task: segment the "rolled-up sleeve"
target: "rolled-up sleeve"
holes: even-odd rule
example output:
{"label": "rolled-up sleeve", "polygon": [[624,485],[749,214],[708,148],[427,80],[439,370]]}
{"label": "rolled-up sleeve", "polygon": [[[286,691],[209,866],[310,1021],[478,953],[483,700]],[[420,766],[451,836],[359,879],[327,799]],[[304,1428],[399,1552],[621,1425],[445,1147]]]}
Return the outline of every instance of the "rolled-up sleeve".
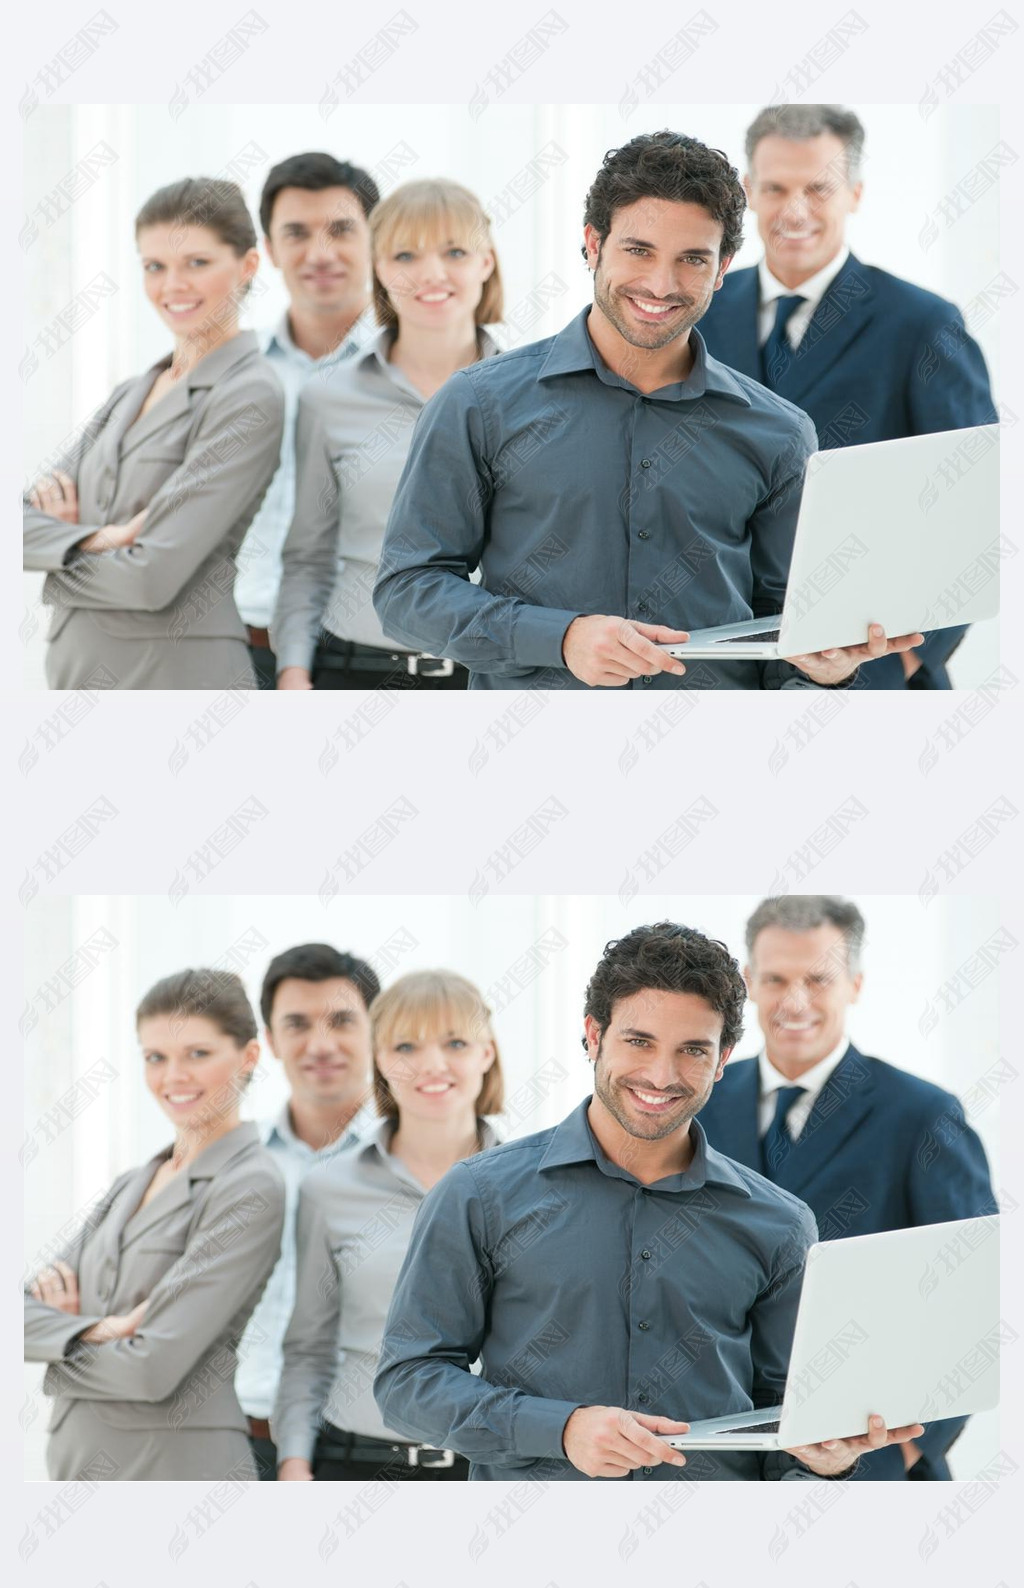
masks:
{"label": "rolled-up sleeve", "polygon": [[283,1343],[283,1364],[271,1425],[279,1462],[298,1456],[310,1462],[337,1365],[340,1295],[338,1273],[333,1254],[327,1219],[315,1195],[304,1186],[300,1193],[296,1230],[297,1254],[295,1302]]}
{"label": "rolled-up sleeve", "polygon": [[291,665],[311,670],[322,619],[338,569],[337,546],[339,531],[340,495],[326,425],[315,394],[303,393],[299,403],[295,433],[296,487],[293,517],[282,552],[282,575],[272,626],[272,643],[279,671]]}
{"label": "rolled-up sleeve", "polygon": [[528,1395],[521,1390],[493,1385],[469,1371],[483,1348],[494,1280],[483,1207],[469,1169],[457,1164],[425,1199],[419,1211],[387,1319],[374,1393],[385,1424],[408,1437],[454,1450],[469,1459],[499,1466],[529,1457],[566,1460],[561,1436],[568,1418],[580,1403]]}
{"label": "rolled-up sleeve", "polygon": [[[270,370],[255,386],[249,381],[212,392],[192,445],[183,462],[159,488],[146,508],[144,525],[133,544],[104,553],[79,555],[53,577],[63,606],[157,612],[169,606],[234,524],[247,529],[278,466],[284,419],[284,396]],[[90,532],[78,527],[78,538]]]}
{"label": "rolled-up sleeve", "polygon": [[534,667],[565,668],[561,646],[567,627],[582,612],[534,605],[470,582],[470,575],[479,565],[487,536],[487,514],[494,488],[489,459],[492,453],[484,415],[469,378],[462,371],[449,379],[422,410],[390,513],[373,597],[375,609],[386,633],[405,644],[497,676]]}

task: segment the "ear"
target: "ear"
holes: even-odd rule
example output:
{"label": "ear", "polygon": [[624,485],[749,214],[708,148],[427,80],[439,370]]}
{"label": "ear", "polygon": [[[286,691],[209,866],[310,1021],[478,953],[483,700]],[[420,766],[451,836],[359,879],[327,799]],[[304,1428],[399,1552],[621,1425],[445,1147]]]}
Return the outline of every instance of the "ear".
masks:
{"label": "ear", "polygon": [[852,186],[849,213],[856,213],[859,208],[863,190],[863,182],[859,181]]}
{"label": "ear", "polygon": [[247,1043],[243,1052],[243,1058],[242,1071],[251,1074],[255,1069],[258,1063],[260,1054],[260,1046],[258,1040],[254,1038]]}
{"label": "ear", "polygon": [[720,261],[717,278],[713,290],[716,291],[720,289],[725,275],[731,263],[734,256],[724,256]]}
{"label": "ear", "polygon": [[248,250],[243,258],[243,282],[250,282],[257,274],[260,263],[260,257],[258,249],[254,247]]}
{"label": "ear", "polygon": [[733,1047],[721,1051],[719,1064],[714,1079],[715,1083],[721,1079],[725,1066],[731,1055]]}
{"label": "ear", "polygon": [[486,282],[493,274],[495,266],[495,257],[493,251],[487,250],[483,254],[483,265],[484,271],[483,280]]}
{"label": "ear", "polygon": [[276,258],[272,241],[268,235],[264,234],[263,239],[263,243],[266,254],[271,263],[276,268],[280,268],[279,262]]}
{"label": "ear", "polygon": [[485,1061],[483,1067],[485,1072],[491,1068],[495,1060],[496,1054],[495,1044],[489,1041],[484,1045],[485,1053]]}
{"label": "ear", "polygon": [[601,238],[595,227],[588,222],[584,228],[584,240],[587,253],[587,261],[590,268],[595,270],[601,247]]}
{"label": "ear", "polygon": [[588,1051],[588,1058],[590,1062],[594,1062],[600,1043],[602,1029],[594,1018],[589,1014],[584,1017],[584,1025]]}
{"label": "ear", "polygon": [[858,1001],[863,984],[863,972],[860,972],[852,978],[853,992],[850,1002],[854,1003]]}
{"label": "ear", "polygon": [[747,991],[748,997],[752,998],[753,994],[753,971],[751,965],[745,965],[742,972]]}
{"label": "ear", "polygon": [[754,201],[754,189],[749,174],[744,174],[742,181],[748,204],[752,211],[756,212]]}

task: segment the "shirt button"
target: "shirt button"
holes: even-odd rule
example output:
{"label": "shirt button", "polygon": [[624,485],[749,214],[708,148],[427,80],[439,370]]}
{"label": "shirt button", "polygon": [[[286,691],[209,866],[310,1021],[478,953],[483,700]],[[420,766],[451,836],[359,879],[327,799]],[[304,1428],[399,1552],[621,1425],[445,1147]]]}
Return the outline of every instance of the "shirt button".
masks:
{"label": "shirt button", "polygon": [[650,685],[653,680],[652,675],[643,675],[640,680],[642,684],[646,685]]}
{"label": "shirt button", "polygon": [[641,460],[641,468],[646,469],[652,466],[652,460],[646,458]]}
{"label": "shirt button", "polygon": [[641,1251],[640,1255],[643,1260],[647,1260],[651,1258],[651,1251],[645,1248]]}
{"label": "shirt button", "polygon": [[648,1403],[649,1397],[645,1394],[638,1394],[637,1399],[638,1403],[644,1405]]}
{"label": "shirt button", "polygon": [[650,533],[641,529],[638,533],[638,538],[641,540],[648,540],[650,537]]}
{"label": "shirt button", "polygon": [[650,1326],[649,1322],[645,1320],[639,1322],[638,1326],[641,1331],[645,1331],[649,1330]]}
{"label": "shirt button", "polygon": [[653,1471],[653,1468],[649,1466],[642,1467],[642,1472],[646,1475],[651,1475]]}

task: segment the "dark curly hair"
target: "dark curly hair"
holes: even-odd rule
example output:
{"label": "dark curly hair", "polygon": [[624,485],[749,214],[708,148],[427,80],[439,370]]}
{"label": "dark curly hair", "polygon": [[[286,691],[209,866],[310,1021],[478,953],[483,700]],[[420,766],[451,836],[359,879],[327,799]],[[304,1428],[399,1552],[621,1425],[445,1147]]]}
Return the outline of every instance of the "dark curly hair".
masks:
{"label": "dark curly hair", "polygon": [[732,1048],[742,1035],[746,989],[739,967],[723,943],[708,938],[695,930],[666,920],[650,926],[639,926],[622,938],[609,942],[586,990],[584,1014],[592,1016],[603,1032],[608,1028],[615,1003],[647,989],[694,994],[705,1000],[723,1019],[721,1048]]}
{"label": "dark curly hair", "polygon": [[692,137],[666,130],[637,136],[619,149],[609,150],[584,202],[584,222],[594,227],[603,243],[610,231],[614,212],[645,197],[701,205],[723,228],[720,256],[732,257],[742,243],[742,217],[747,203],[739,175],[722,151],[711,149]]}

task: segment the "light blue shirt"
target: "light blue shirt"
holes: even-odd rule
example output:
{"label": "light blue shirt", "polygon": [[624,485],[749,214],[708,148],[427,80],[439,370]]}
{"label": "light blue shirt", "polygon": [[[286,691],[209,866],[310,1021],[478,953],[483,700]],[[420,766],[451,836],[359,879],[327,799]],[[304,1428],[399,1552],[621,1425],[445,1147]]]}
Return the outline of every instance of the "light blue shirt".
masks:
{"label": "light blue shirt", "polygon": [[261,350],[273,367],[285,392],[285,419],[280,464],[237,555],[238,574],[234,589],[235,602],[244,622],[253,627],[269,628],[275,605],[281,576],[281,552],[293,514],[295,495],[295,423],[300,393],[314,374],[326,380],[334,368],[357,352],[378,329],[371,305],[353,325],[348,336],[336,349],[317,360],[297,347],[291,336],[287,312],[275,329],[261,334]]}
{"label": "light blue shirt", "polygon": [[273,1407],[282,1365],[282,1344],[294,1303],[296,1267],[296,1215],[301,1184],[309,1170],[328,1161],[344,1149],[357,1143],[378,1120],[370,1108],[358,1114],[347,1132],[320,1150],[314,1149],[294,1135],[287,1103],[277,1118],[260,1124],[261,1140],[282,1173],[286,1190],[285,1217],[279,1258],[239,1344],[235,1389],[240,1404],[247,1415],[267,1419]]}

